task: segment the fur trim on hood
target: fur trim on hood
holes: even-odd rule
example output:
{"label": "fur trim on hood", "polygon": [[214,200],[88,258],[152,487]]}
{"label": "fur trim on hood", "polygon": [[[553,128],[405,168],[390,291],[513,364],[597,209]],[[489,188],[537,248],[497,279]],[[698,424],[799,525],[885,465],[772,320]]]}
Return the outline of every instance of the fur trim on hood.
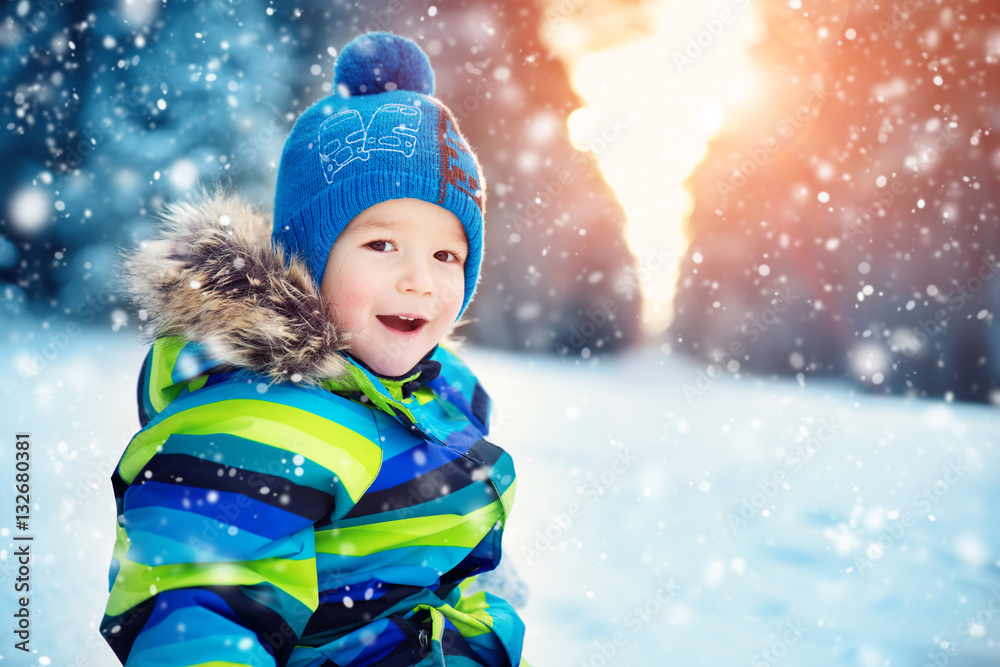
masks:
{"label": "fur trim on hood", "polygon": [[197,201],[171,203],[162,215],[165,228],[159,238],[141,244],[123,257],[123,276],[128,292],[146,323],[144,329],[150,341],[162,336],[177,336],[202,344],[210,355],[221,362],[263,374],[275,382],[289,380],[314,386],[327,378],[346,378],[348,362],[337,352],[346,349],[350,334],[337,329],[328,316],[327,308],[304,263],[295,257],[287,264],[283,249],[272,244],[272,216],[220,188],[213,193],[203,192]]}

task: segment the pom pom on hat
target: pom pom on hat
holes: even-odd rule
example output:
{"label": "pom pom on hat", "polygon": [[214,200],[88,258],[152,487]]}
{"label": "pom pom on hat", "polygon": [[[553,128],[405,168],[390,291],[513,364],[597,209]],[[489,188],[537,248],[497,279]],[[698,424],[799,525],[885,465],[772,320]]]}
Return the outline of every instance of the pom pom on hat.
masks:
{"label": "pom pom on hat", "polygon": [[417,44],[403,37],[383,32],[372,32],[364,35],[349,43],[339,55],[335,63],[334,85],[339,91],[342,85],[352,96],[404,90],[412,91],[427,95],[434,95],[434,73],[426,55]]}

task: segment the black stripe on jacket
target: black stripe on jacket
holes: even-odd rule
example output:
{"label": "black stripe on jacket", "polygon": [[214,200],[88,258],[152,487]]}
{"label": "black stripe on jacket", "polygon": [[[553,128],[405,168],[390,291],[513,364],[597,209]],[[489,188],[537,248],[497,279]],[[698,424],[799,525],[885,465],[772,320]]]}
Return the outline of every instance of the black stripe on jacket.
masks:
{"label": "black stripe on jacket", "polygon": [[[136,476],[134,483],[139,484],[145,482],[147,470],[151,473],[151,478],[158,482],[240,494],[274,507],[316,521],[329,514],[333,509],[333,496],[314,488],[296,484],[286,478],[255,471],[249,471],[185,454],[159,454],[150,460]],[[262,487],[269,487],[270,493],[265,494],[259,493]],[[282,502],[282,496],[287,496],[287,502]],[[233,469],[237,473],[229,475]]]}
{"label": "black stripe on jacket", "polygon": [[404,509],[439,499],[466,487],[474,481],[473,475],[478,468],[475,462],[465,457],[461,457],[442,465],[408,481],[382,490],[366,492],[345,518],[363,517],[396,510]]}

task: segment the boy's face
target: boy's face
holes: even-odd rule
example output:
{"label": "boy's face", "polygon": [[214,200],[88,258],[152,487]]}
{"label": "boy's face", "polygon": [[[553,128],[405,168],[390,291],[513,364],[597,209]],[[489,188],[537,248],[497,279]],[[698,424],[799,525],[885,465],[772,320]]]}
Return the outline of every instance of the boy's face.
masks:
{"label": "boy's face", "polygon": [[415,199],[396,199],[382,202],[365,210],[351,221],[332,247],[321,284],[322,294],[338,327],[354,333],[348,350],[369,367],[382,375],[398,376],[407,372],[448,333],[458,316],[464,296],[464,266],[469,248],[462,224],[451,212],[434,204]]}

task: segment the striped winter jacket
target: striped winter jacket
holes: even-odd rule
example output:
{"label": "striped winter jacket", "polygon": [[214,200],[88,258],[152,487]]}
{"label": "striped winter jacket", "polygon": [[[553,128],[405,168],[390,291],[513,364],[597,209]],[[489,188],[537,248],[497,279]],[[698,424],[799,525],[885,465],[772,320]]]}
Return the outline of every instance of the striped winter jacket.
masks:
{"label": "striped winter jacket", "polygon": [[142,367],[138,391],[141,430],[132,438],[111,478],[118,509],[117,534],[109,577],[110,595],[100,631],[126,667],[346,667],[412,665],[519,666],[524,626],[509,603],[485,591],[467,592],[472,577],[497,567],[501,554],[501,537],[514,495],[515,475],[509,454],[484,439],[488,431],[489,398],[466,366],[445,346],[437,346],[407,378],[380,378],[342,354],[344,334],[335,331],[302,265],[285,260],[270,244],[270,219],[230,195],[214,194],[195,204],[176,205],[167,211],[168,233],[126,257],[126,276],[154,341]]}

